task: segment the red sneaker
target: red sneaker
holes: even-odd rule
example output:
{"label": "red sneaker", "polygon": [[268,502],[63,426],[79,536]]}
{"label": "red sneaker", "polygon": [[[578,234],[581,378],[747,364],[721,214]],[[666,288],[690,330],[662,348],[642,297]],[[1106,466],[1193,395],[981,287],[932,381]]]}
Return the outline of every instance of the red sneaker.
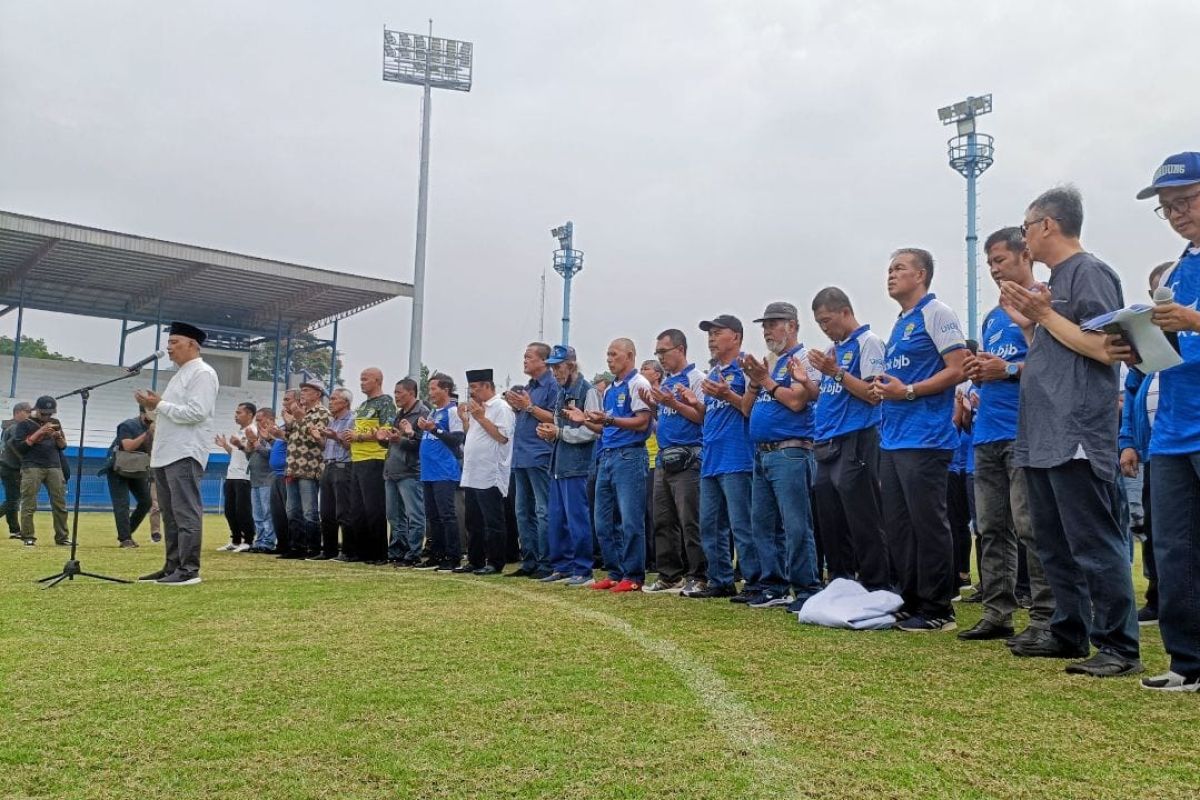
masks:
{"label": "red sneaker", "polygon": [[642,586],[640,583],[628,579],[624,579],[617,583],[609,590],[614,593],[631,592],[636,592],[641,590]]}
{"label": "red sneaker", "polygon": [[606,590],[610,590],[617,586],[618,582],[610,578],[605,578],[592,584],[591,589],[601,591]]}

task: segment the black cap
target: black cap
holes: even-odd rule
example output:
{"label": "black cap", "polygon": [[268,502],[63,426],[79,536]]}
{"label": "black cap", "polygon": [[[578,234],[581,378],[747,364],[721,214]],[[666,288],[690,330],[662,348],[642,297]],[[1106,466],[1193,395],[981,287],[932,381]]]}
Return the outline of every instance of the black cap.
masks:
{"label": "black cap", "polygon": [[168,335],[178,335],[187,337],[195,340],[198,344],[202,345],[207,337],[206,333],[200,329],[187,323],[179,321],[175,321],[170,324],[168,331]]}
{"label": "black cap", "polygon": [[57,410],[57,403],[54,397],[47,395],[45,395],[38,398],[35,403],[35,410],[42,411],[49,411],[53,412]]}
{"label": "black cap", "polygon": [[483,382],[493,383],[493,369],[478,369],[476,370],[466,370],[466,383]]}
{"label": "black cap", "polygon": [[754,320],[755,324],[771,320],[786,320],[798,322],[798,313],[797,309],[793,304],[783,301],[772,302],[767,305],[762,317]]}
{"label": "black cap", "polygon": [[736,317],[728,314],[721,314],[710,320],[700,321],[699,326],[700,330],[707,332],[714,328],[722,328],[732,330],[740,334],[744,334],[742,322]]}

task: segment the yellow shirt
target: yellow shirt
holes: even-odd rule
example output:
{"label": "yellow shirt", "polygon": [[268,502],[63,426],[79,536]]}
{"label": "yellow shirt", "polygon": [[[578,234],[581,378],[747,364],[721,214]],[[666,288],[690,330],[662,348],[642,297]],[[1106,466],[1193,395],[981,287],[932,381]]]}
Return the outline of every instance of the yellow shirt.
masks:
{"label": "yellow shirt", "polygon": [[370,437],[368,441],[352,441],[350,448],[352,462],[372,460],[385,460],[388,452],[388,447],[374,439],[374,433],[378,428],[391,425],[396,415],[395,404],[392,397],[386,394],[382,394],[374,398],[366,399],[355,412],[354,431],[356,436]]}

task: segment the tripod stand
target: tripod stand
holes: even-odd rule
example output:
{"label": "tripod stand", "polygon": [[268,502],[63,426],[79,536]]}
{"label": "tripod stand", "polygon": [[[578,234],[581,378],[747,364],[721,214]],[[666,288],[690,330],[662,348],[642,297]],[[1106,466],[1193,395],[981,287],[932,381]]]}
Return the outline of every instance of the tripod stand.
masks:
{"label": "tripod stand", "polygon": [[42,588],[50,588],[64,580],[73,580],[76,575],[94,578],[117,583],[131,583],[131,581],[83,571],[76,557],[78,541],[78,531],[81,497],[81,483],[82,477],[88,401],[92,390],[109,384],[128,379],[140,374],[140,368],[105,381],[88,386],[81,387],[55,398],[62,399],[76,395],[80,396],[82,402],[79,441],[75,468],[73,517],[70,555],[61,572],[36,581],[47,585]]}

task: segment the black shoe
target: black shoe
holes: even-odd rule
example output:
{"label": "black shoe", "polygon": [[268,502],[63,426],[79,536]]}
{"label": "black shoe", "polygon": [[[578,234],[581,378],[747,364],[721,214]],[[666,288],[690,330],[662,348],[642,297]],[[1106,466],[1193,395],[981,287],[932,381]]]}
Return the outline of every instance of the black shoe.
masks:
{"label": "black shoe", "polygon": [[744,589],[728,599],[730,603],[743,604],[748,605],[757,602],[761,599],[762,593],[756,590],[746,590]]}
{"label": "black shoe", "polygon": [[8,539],[20,540],[23,538],[21,533],[18,531],[14,532],[10,532]]}
{"label": "black shoe", "polygon": [[1012,627],[999,624],[989,620],[983,619],[971,628],[957,634],[958,639],[966,641],[975,641],[1001,639],[1006,639],[1013,636],[1014,632]]}
{"label": "black shoe", "polygon": [[454,562],[446,561],[436,565],[436,572],[454,572],[458,571],[458,567]]}
{"label": "black shoe", "polygon": [[178,586],[194,585],[201,583],[201,579],[198,573],[189,572],[185,572],[181,570],[177,570],[155,582],[161,585]]}
{"label": "black shoe", "polygon": [[1033,642],[1045,630],[1030,626],[1025,628],[1022,632],[1006,640],[1006,645],[1011,648],[1015,646],[1022,645]]}
{"label": "black shoe", "polygon": [[[532,579],[539,581],[550,576],[555,573],[551,571],[537,571],[527,576]],[[568,574],[563,577],[570,577]]]}
{"label": "black shoe", "polygon": [[1137,621],[1139,626],[1150,626],[1158,623],[1158,609],[1152,605],[1147,605],[1137,612]]}
{"label": "black shoe", "polygon": [[163,569],[155,572],[142,576],[137,579],[137,582],[146,582],[151,583],[156,582],[166,577],[167,574]]}
{"label": "black shoe", "polygon": [[61,541],[57,540],[55,542],[55,546],[66,547],[70,547],[72,543],[68,540]]}
{"label": "black shoe", "polygon": [[1037,636],[1027,643],[1013,646],[1010,650],[1014,656],[1023,657],[1064,658],[1085,658],[1089,652],[1088,647],[1078,648],[1065,642],[1048,630],[1038,631]]}
{"label": "black shoe", "polygon": [[488,565],[481,568],[474,570],[472,574],[480,576],[488,576],[501,574],[500,570],[493,566]]}
{"label": "black shoe", "polygon": [[336,561],[342,563],[348,563],[357,560],[343,553],[338,555],[331,558],[332,561]]}
{"label": "black shoe", "polygon": [[681,592],[681,597],[685,597],[691,599],[712,599],[726,597],[734,597],[737,593],[735,589],[732,585],[719,586],[710,584],[703,588],[687,592]]}
{"label": "black shoe", "polygon": [[531,570],[527,570],[523,567],[521,567],[510,573],[505,573],[504,577],[510,578],[527,577],[533,577],[535,573]]}
{"label": "black shoe", "polygon": [[1100,678],[1107,677],[1115,677],[1140,673],[1144,671],[1144,667],[1138,659],[1129,659],[1101,651],[1086,660],[1068,665],[1063,670],[1069,674],[1077,674]]}
{"label": "black shoe", "polygon": [[374,560],[365,560],[364,563],[371,566],[387,566],[390,562],[386,559],[376,559]]}
{"label": "black shoe", "polygon": [[333,557],[324,553],[318,553],[309,557],[305,560],[312,561],[321,561],[332,560]]}
{"label": "black shoe", "polygon": [[470,564],[463,564],[451,567],[451,572],[455,574],[470,574],[475,572],[475,570],[480,568]]}
{"label": "black shoe", "polygon": [[431,559],[427,559],[414,565],[415,570],[436,570],[442,564],[441,560]]}
{"label": "black shoe", "polygon": [[286,551],[276,556],[277,559],[286,560],[293,560],[306,558],[304,552],[290,551]]}

